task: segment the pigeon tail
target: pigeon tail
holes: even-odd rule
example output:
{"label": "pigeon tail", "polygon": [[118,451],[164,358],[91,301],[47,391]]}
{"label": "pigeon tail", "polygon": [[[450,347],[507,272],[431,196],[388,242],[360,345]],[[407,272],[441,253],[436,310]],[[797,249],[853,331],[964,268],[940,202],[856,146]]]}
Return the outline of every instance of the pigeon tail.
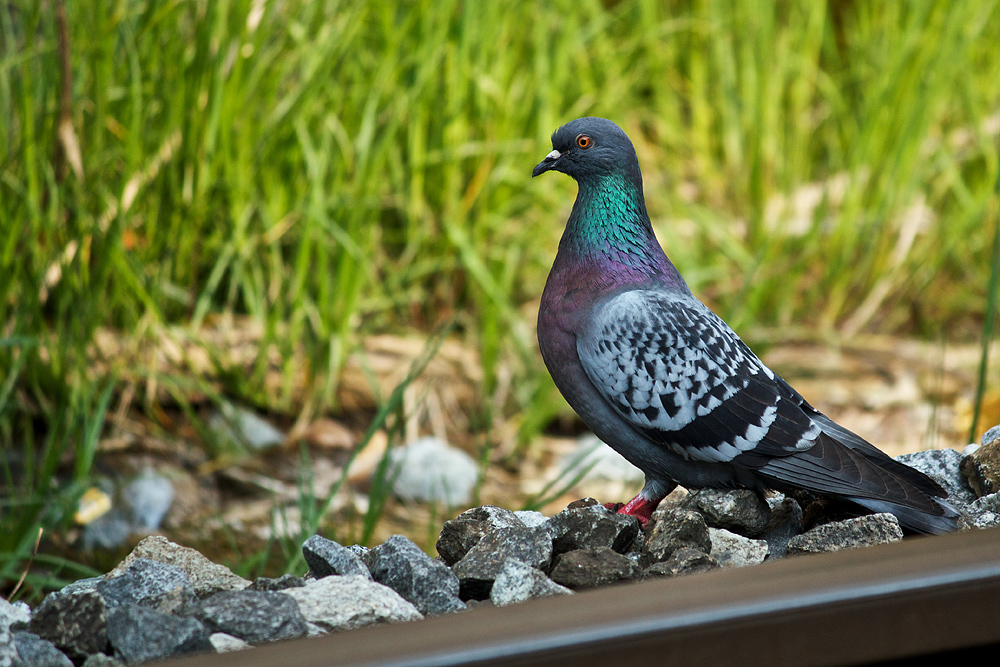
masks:
{"label": "pigeon tail", "polygon": [[889,501],[877,499],[845,496],[845,498],[875,513],[885,512],[895,515],[899,522],[901,527],[920,534],[933,535],[942,534],[955,531],[958,527],[957,520],[960,514],[956,508],[946,501],[939,499],[932,499],[940,510],[941,514],[933,514]]}
{"label": "pigeon tail", "polygon": [[891,458],[866,441],[838,425],[835,433],[823,422],[823,432],[811,448],[793,455],[771,459],[757,471],[765,481],[777,488],[795,487],[826,495],[843,498],[874,512],[886,512],[894,514],[903,528],[922,534],[937,534],[956,530],[959,513],[946,499],[947,495],[943,488],[927,475]]}

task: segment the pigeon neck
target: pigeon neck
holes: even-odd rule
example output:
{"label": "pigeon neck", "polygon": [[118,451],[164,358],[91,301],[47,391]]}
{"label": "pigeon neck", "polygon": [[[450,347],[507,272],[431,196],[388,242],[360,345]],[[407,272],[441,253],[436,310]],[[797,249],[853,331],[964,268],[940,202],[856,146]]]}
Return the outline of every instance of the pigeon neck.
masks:
{"label": "pigeon neck", "polygon": [[664,253],[653,232],[644,201],[640,175],[610,174],[579,181],[579,192],[560,246],[560,250],[610,265],[623,274],[637,274],[645,277],[656,276],[684,286],[684,281]]}

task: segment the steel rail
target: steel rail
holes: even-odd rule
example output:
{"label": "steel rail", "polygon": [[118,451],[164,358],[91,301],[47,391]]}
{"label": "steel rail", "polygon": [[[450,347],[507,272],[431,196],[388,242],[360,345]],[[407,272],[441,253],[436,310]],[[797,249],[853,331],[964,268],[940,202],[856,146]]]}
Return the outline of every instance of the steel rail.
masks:
{"label": "steel rail", "polygon": [[1000,527],[829,554],[792,557],[756,566],[610,587],[503,608],[485,608],[414,622],[380,626],[258,647],[244,652],[183,658],[172,663],[178,667],[310,667],[323,665],[408,667],[530,665],[579,667],[620,663],[659,665],[819,666],[882,663],[936,655],[954,658],[991,647],[994,659],[1000,646]]}

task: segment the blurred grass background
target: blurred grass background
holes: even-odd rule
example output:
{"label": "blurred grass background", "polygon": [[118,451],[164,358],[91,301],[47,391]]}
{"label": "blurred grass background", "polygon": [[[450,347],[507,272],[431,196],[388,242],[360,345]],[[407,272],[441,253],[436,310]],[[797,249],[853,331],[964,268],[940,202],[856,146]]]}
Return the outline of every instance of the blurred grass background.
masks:
{"label": "blurred grass background", "polygon": [[[454,321],[455,335],[479,350],[481,411],[474,422],[486,435],[495,419],[511,420],[524,444],[566,409],[537,358],[532,315],[575,191],[570,178],[529,179],[556,126],[581,115],[605,115],[623,126],[636,143],[646,180],[647,201],[660,239],[692,287],[752,343],[756,328],[797,329],[835,337],[870,331],[973,341],[983,332],[997,217],[994,189],[1000,128],[1000,13],[994,0],[880,2],[876,0],[632,0],[323,2],[310,0],[7,0],[0,2],[0,467],[7,495],[0,503],[0,580],[19,577],[40,525],[59,526],[87,484],[107,413],[121,388],[113,366],[94,363],[94,338],[103,330],[137,342],[179,325],[195,340],[207,323],[231,316],[249,317],[263,331],[253,372],[226,374],[222,395],[300,420],[337,411],[337,384],[346,361],[366,335],[379,332],[429,332]],[[265,370],[276,353],[281,362],[281,387],[265,386]],[[135,407],[155,416],[157,399],[140,388]],[[69,460],[73,479],[56,481],[56,469]]]}

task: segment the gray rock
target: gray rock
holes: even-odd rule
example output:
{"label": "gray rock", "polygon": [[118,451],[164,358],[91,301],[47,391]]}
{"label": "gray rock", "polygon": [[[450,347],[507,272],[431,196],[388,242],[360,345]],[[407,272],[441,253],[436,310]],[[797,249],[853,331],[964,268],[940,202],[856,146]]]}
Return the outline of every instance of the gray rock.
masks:
{"label": "gray rock", "polygon": [[433,615],[465,610],[465,605],[459,598],[459,579],[444,563],[433,559],[425,553],[414,543],[402,535],[393,535],[372,550],[372,566],[371,573],[375,581],[390,587],[415,606],[422,615]]}
{"label": "gray rock", "polygon": [[472,492],[479,478],[478,466],[473,458],[460,449],[455,448],[436,438],[429,437],[417,440],[403,447],[392,449],[389,453],[390,477],[393,481],[392,488],[394,494],[403,499],[432,503],[438,502],[453,507],[466,505],[472,500]]}
{"label": "gray rock", "polygon": [[[77,593],[85,591],[96,591],[99,583],[106,580],[107,576],[103,575],[99,576],[81,579],[70,583],[57,592],[63,594]],[[121,571],[124,572],[124,567]]]}
{"label": "gray rock", "polygon": [[326,577],[310,582],[303,588],[289,589],[286,594],[294,598],[306,620],[326,632],[352,629],[379,623],[418,620],[423,617],[412,604],[405,600],[389,587],[356,575]]}
{"label": "gray rock", "polygon": [[172,483],[164,476],[151,469],[147,469],[125,486],[121,495],[123,502],[131,509],[133,520],[133,530],[155,531],[159,528],[164,517],[169,510],[174,498],[174,489]]}
{"label": "gray rock", "polygon": [[278,446],[283,443],[285,437],[283,433],[248,409],[236,406],[224,401],[220,406],[220,410],[210,416],[207,423],[208,427],[214,434],[221,444],[260,451]]}
{"label": "gray rock", "polygon": [[965,516],[962,520],[964,527],[979,528],[987,528],[1000,525],[1000,493],[994,493],[977,499],[964,508]]}
{"label": "gray rock", "polygon": [[126,664],[132,665],[153,660],[158,660],[193,652],[213,651],[209,632],[201,622],[194,618],[177,616],[139,605],[122,605],[109,610],[107,627],[109,641],[115,652]]}
{"label": "gray rock", "polygon": [[51,642],[74,660],[80,660],[91,654],[106,651],[108,646],[106,623],[107,606],[104,597],[95,590],[81,590],[77,593],[60,591],[46,596],[33,614],[30,625],[30,631]]}
{"label": "gray rock", "polygon": [[687,547],[683,547],[674,551],[668,559],[654,564],[647,568],[642,574],[646,578],[673,577],[704,572],[720,568],[720,564],[713,557],[698,550]]}
{"label": "gray rock", "polygon": [[771,517],[767,528],[760,537],[767,542],[770,559],[780,558],[786,555],[788,542],[793,537],[803,532],[803,510],[797,501],[793,498],[783,496],[774,503],[769,502],[771,509]]}
{"label": "gray rock", "polygon": [[335,542],[315,534],[306,540],[302,547],[303,554],[313,577],[317,579],[332,575],[356,575],[371,579],[372,577],[368,567],[354,551]]}
{"label": "gray rock", "polygon": [[196,598],[195,592],[185,572],[176,566],[143,558],[137,558],[132,560],[125,571],[98,584],[96,590],[106,602],[109,609],[123,605],[135,604],[156,609],[163,612],[172,612],[180,609]]}
{"label": "gray rock", "polygon": [[981,438],[980,444],[985,445],[993,442],[1000,439],[1000,424],[992,427],[985,432]]}
{"label": "gray rock", "polygon": [[85,550],[101,549],[112,550],[124,545],[135,529],[134,522],[131,510],[121,505],[117,505],[85,526],[81,538],[82,544]]}
{"label": "gray rock", "polygon": [[212,645],[217,653],[225,653],[243,650],[253,647],[249,643],[237,637],[221,632],[211,634],[210,639]]}
{"label": "gray rock", "polygon": [[371,559],[371,549],[362,545],[353,544],[346,547],[354,554],[370,569]]}
{"label": "gray rock", "polygon": [[628,551],[639,532],[639,522],[635,517],[621,514],[617,514],[600,505],[564,510],[555,515],[545,524],[552,537],[553,556],[570,551],[604,546],[611,548],[620,553],[624,553]]}
{"label": "gray rock", "polygon": [[791,539],[788,544],[787,555],[831,552],[898,541],[902,540],[903,534],[896,517],[887,513],[877,513],[821,525]]}
{"label": "gray rock", "polygon": [[9,627],[13,626],[18,629],[30,623],[32,614],[30,607],[22,601],[12,603],[1,597],[0,598],[0,626],[4,626]]}
{"label": "gray rock", "polygon": [[97,653],[89,656],[82,663],[81,667],[122,667],[123,663],[119,660],[103,653]]}
{"label": "gray rock", "polygon": [[632,560],[638,565],[648,536],[646,530],[640,530],[629,549],[623,554]]}
{"label": "gray rock", "polygon": [[984,435],[984,443],[969,455],[961,459],[960,468],[962,473],[977,496],[982,497],[1000,491],[1000,438],[987,442]]}
{"label": "gray rock", "polygon": [[496,506],[484,505],[463,512],[454,519],[445,522],[436,544],[437,551],[447,565],[452,566],[460,560],[488,533],[498,528],[518,528],[526,525],[512,512]]}
{"label": "gray rock", "polygon": [[504,606],[524,602],[531,599],[561,595],[573,594],[571,590],[556,583],[540,571],[514,559],[507,559],[496,578],[490,592],[490,599],[495,606]]}
{"label": "gray rock", "polygon": [[696,549],[705,553],[711,553],[712,545],[706,521],[700,513],[692,510],[677,508],[671,508],[653,515],[652,527],[648,531],[639,555],[639,566],[644,570],[655,563],[667,560],[675,550],[684,547]]}
{"label": "gray rock", "polygon": [[575,590],[601,586],[633,580],[642,576],[642,569],[630,559],[608,547],[597,547],[566,552],[556,558],[549,576],[554,582]]}
{"label": "gray rock", "polygon": [[270,591],[283,591],[290,588],[303,587],[306,583],[302,577],[291,574],[286,574],[277,578],[259,577],[245,590]]}
{"label": "gray rock", "polygon": [[[586,508],[591,507],[604,506],[601,502],[595,498],[589,496],[571,502],[563,509],[569,510]],[[616,511],[615,509],[610,511]]]}
{"label": "gray rock", "polygon": [[751,490],[743,489],[724,490],[710,489],[704,489],[689,495],[682,504],[683,508],[696,510],[702,513],[708,526],[723,529],[753,538],[762,533],[767,527],[770,516],[770,509],[767,502]]}
{"label": "gray rock", "polygon": [[239,590],[249,586],[249,581],[235,574],[225,566],[214,563],[196,550],[178,545],[161,536],[154,535],[143,539],[127,557],[107,575],[108,578],[117,576],[126,570],[137,557],[159,562],[178,567],[186,574],[197,596],[203,598],[225,590]]}
{"label": "gray rock", "polygon": [[938,449],[914,452],[895,457],[895,459],[928,475],[942,486],[947,493],[950,500],[955,501],[962,506],[975,500],[977,496],[961,471],[962,454],[952,449]]}
{"label": "gray rock", "polygon": [[14,633],[14,641],[18,656],[27,667],[73,667],[73,662],[51,642],[31,632],[22,631]]}
{"label": "gray rock", "polygon": [[459,561],[452,568],[460,583],[460,596],[462,600],[488,598],[493,582],[508,558],[512,558],[540,570],[546,570],[552,558],[552,539],[546,527],[530,528],[523,526],[517,527],[496,529],[485,536]]}
{"label": "gray rock", "polygon": [[712,545],[711,550],[712,557],[718,562],[721,567],[740,567],[762,563],[768,555],[768,545],[766,541],[748,538],[724,529],[716,528],[708,528]]}
{"label": "gray rock", "polygon": [[487,533],[490,529],[481,522],[458,519],[446,521],[436,543],[436,549],[443,562],[450,566],[461,560]]}
{"label": "gray rock", "polygon": [[283,592],[242,590],[222,592],[200,601],[192,615],[199,619],[212,633],[222,632],[250,643],[256,643],[294,638],[305,636],[307,632],[306,622],[295,600]]}

